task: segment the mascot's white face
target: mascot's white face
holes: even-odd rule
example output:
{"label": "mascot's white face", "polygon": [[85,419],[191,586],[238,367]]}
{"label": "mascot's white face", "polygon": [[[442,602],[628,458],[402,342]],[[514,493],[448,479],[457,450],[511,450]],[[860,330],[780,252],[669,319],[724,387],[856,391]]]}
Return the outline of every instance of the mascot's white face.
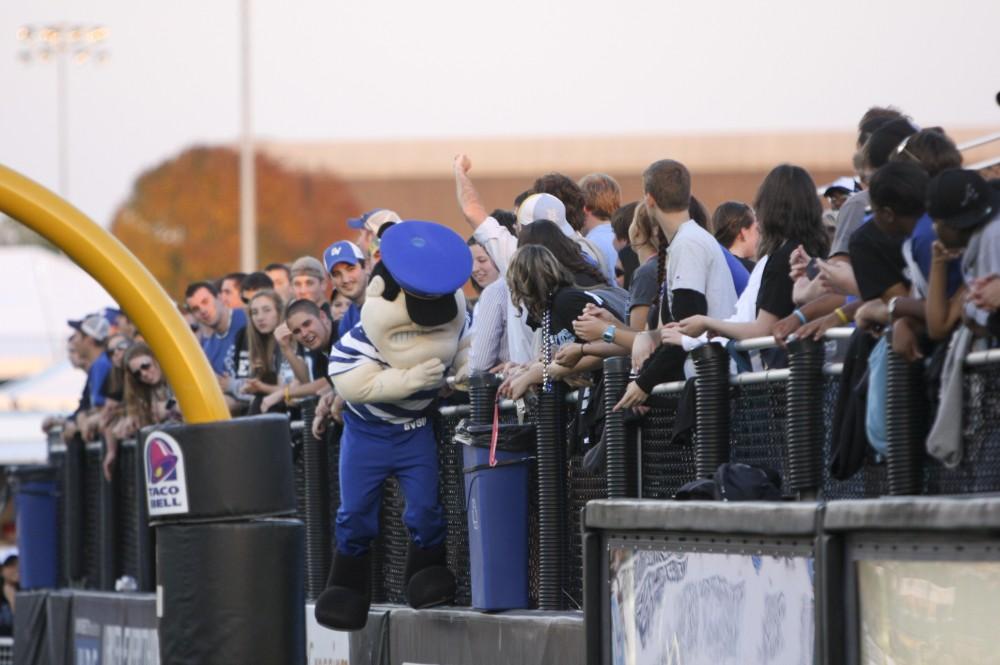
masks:
{"label": "mascot's white face", "polygon": [[384,297],[387,287],[384,275],[375,275],[370,279],[361,313],[361,322],[368,337],[392,368],[408,369],[435,357],[447,366],[452,364],[458,349],[459,337],[466,319],[466,302],[461,290],[455,291],[457,314],[451,319],[436,326],[423,326],[413,322],[407,310],[406,297],[394,284],[388,290],[396,296],[390,300]]}

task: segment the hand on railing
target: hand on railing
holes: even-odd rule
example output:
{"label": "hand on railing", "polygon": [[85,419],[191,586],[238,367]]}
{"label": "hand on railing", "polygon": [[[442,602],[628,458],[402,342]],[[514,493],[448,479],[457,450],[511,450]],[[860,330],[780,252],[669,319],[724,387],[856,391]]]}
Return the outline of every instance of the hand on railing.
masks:
{"label": "hand on railing", "polygon": [[908,362],[912,363],[925,357],[921,351],[920,338],[915,326],[917,325],[914,319],[908,318],[903,318],[894,322],[892,326],[892,348],[894,352],[902,357]]}
{"label": "hand on railing", "polygon": [[[811,339],[817,341],[821,341],[829,330],[843,325],[843,323],[836,313],[831,313],[808,322],[800,327],[794,334],[794,338],[801,339]],[[791,337],[786,339],[790,342]]]}
{"label": "hand on railing", "polygon": [[971,283],[969,291],[969,301],[977,307],[984,310],[995,311],[1000,309],[1000,275],[996,274],[992,274],[987,276],[977,278]]}

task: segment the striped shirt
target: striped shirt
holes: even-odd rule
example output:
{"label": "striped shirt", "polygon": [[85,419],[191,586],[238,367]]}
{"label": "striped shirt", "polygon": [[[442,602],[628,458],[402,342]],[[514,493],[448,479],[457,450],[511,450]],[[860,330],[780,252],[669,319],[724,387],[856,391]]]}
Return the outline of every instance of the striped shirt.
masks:
{"label": "striped shirt", "polygon": [[[357,403],[345,402],[349,411],[368,423],[406,426],[425,417],[429,408],[439,394],[439,387],[415,392],[406,399],[388,402]],[[375,363],[384,368],[390,367],[366,334],[360,322],[346,333],[333,347],[329,360],[328,375],[332,377],[348,372],[365,363]],[[460,338],[468,334],[468,319]]]}

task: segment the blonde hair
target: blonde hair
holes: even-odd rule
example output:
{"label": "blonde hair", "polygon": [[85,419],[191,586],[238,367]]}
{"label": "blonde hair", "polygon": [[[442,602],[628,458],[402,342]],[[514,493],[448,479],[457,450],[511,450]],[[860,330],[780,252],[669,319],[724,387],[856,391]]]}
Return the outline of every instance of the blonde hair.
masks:
{"label": "blonde hair", "polygon": [[647,245],[655,250],[659,248],[659,244],[658,239],[661,232],[658,225],[651,216],[647,207],[644,202],[640,201],[636,207],[630,227],[630,241],[633,234],[638,241],[637,246]]}
{"label": "blonde hair", "polygon": [[526,245],[519,248],[511,258],[506,277],[513,304],[518,307],[523,306],[534,318],[541,320],[543,313],[550,304],[553,294],[561,288],[574,285],[573,275],[557,260],[552,252],[542,245]]}

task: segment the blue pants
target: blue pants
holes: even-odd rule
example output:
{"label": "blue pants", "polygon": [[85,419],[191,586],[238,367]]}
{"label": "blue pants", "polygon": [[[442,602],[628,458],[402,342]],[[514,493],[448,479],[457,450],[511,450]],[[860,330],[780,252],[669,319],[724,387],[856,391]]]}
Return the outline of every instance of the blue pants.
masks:
{"label": "blue pants", "polygon": [[378,519],[383,483],[386,478],[395,476],[400,484],[406,503],[403,520],[414,543],[423,548],[440,545],[446,537],[446,522],[438,498],[438,475],[437,444],[432,426],[427,422],[407,432],[402,426],[369,423],[350,413],[345,413],[345,422],[341,440],[339,469],[341,505],[337,512],[335,532],[338,552],[351,556],[359,556],[367,552],[379,529]]}

